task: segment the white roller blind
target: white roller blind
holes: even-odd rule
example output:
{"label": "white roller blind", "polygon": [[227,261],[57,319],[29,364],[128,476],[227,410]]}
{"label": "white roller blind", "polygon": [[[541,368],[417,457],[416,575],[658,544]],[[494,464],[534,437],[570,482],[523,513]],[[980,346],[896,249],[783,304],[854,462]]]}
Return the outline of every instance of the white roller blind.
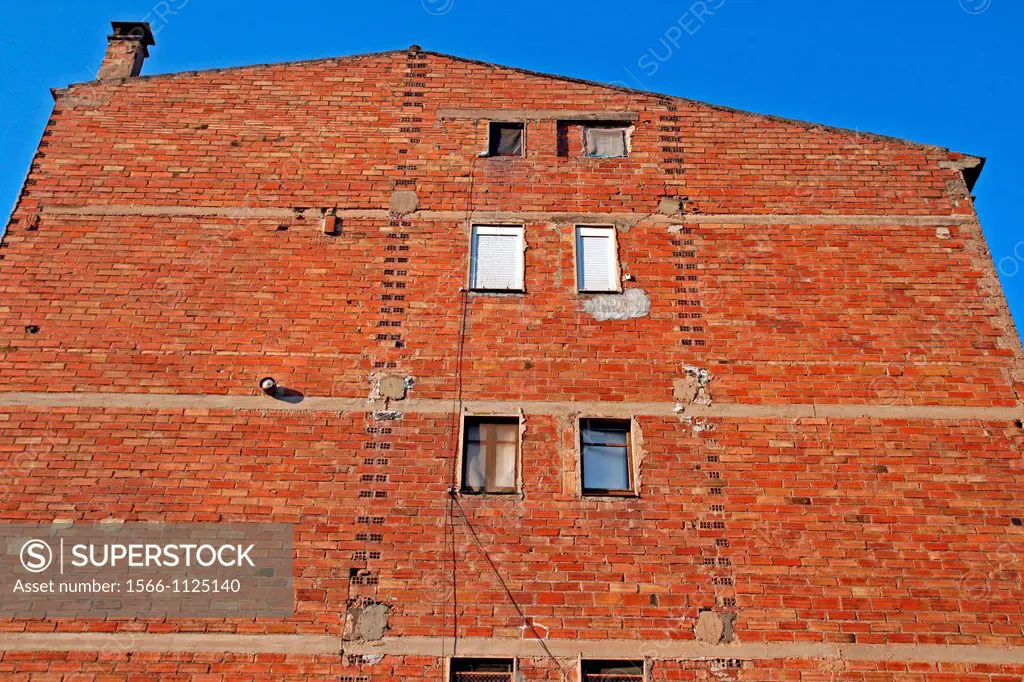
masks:
{"label": "white roller blind", "polygon": [[614,227],[577,227],[577,247],[578,281],[580,291],[610,292],[618,290]]}
{"label": "white roller blind", "polygon": [[472,273],[471,288],[481,290],[504,290],[517,291],[523,289],[523,228],[507,226],[474,226],[471,269]]}

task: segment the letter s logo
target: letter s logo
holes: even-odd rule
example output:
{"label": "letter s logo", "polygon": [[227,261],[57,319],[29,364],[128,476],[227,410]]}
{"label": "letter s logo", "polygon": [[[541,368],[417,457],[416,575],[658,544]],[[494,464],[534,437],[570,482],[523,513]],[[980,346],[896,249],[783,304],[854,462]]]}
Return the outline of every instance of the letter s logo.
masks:
{"label": "letter s logo", "polygon": [[39,573],[47,569],[51,565],[53,557],[51,549],[47,543],[41,540],[33,539],[25,543],[22,548],[20,554],[20,559],[23,566],[27,571],[34,573]]}

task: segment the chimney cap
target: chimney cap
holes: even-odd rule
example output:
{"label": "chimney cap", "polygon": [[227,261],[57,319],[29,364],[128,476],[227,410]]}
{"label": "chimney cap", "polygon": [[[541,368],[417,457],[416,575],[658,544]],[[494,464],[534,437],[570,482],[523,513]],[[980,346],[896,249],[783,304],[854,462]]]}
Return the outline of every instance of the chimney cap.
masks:
{"label": "chimney cap", "polygon": [[113,32],[109,38],[114,39],[123,39],[138,40],[145,46],[151,46],[155,45],[155,39],[150,26],[149,22],[129,22],[111,21]]}

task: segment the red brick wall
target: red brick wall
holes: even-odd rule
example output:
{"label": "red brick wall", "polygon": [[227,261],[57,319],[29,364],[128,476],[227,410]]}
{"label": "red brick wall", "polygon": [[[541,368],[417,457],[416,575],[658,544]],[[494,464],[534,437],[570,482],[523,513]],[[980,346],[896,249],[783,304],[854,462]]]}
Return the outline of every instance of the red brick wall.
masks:
{"label": "red brick wall", "polygon": [[[308,396],[366,397],[371,373],[383,365],[415,378],[414,398],[454,398],[468,249],[468,210],[634,213],[637,225],[618,232],[620,261],[651,300],[650,316],[598,323],[574,291],[572,219],[527,218],[526,295],[467,298],[461,388],[464,399],[670,403],[684,364],[710,369],[715,404],[855,403],[989,407],[1014,406],[1015,338],[976,224],[950,152],[429,55],[395,54],[131,80],[121,85],[78,85],[59,97],[0,260],[0,369],[4,391],[252,395],[265,374]],[[569,419],[527,414],[523,451],[523,498],[465,498],[462,503],[529,615],[554,638],[690,639],[699,608],[735,610],[741,641],[1024,645],[1020,559],[1024,538],[1010,518],[1022,516],[1021,430],[1009,421],[712,418],[701,434],[678,418],[643,417],[642,493],[638,499],[580,500],[572,484],[577,461]],[[449,576],[443,534],[455,418],[442,414],[407,413],[384,439],[366,431],[381,425],[358,413],[4,407],[0,413],[0,520],[277,521],[296,525],[296,615],[286,621],[174,622],[4,621],[5,631],[111,631],[341,634],[346,601],[368,594],[392,607],[389,635],[443,635]],[[349,675],[340,658],[180,654],[7,654],[0,661],[11,676],[201,674],[224,678]],[[554,120],[530,123],[526,159],[478,159],[486,141],[484,121],[437,118],[439,107],[634,111],[639,114],[629,159],[598,160],[558,155]],[[317,218],[57,215],[61,206],[210,207],[386,210],[394,189],[415,189],[421,210],[454,214],[341,218],[340,235],[324,236]],[[1019,679],[1020,670],[911,663],[744,662],[735,679]],[[459,520],[459,635],[521,637],[523,624]],[[687,213],[821,216],[812,220],[702,218],[673,233],[656,209],[665,195],[688,197]],[[376,589],[348,585],[361,532],[382,532]],[[366,674],[372,679],[437,679],[435,659],[387,659]],[[388,459],[384,500],[359,499],[369,456]],[[706,663],[665,664],[662,679],[721,679]],[[939,216],[949,238],[912,217]],[[356,522],[362,515],[386,519],[373,528]],[[891,218],[852,225],[850,215]],[[527,679],[550,676],[539,662]]]}

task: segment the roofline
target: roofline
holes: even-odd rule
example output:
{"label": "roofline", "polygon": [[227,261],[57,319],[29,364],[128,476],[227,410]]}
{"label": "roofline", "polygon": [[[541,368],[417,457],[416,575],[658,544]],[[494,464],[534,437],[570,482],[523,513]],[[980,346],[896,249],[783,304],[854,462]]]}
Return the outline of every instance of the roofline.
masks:
{"label": "roofline", "polygon": [[[977,160],[975,166],[977,171],[972,180],[967,178],[971,190],[985,162],[985,157],[955,151],[943,146],[918,142],[909,139],[862,131],[825,124],[746,110],[687,98],[680,96],[633,88],[574,77],[532,70],[432,51],[419,49],[414,46],[416,52],[433,56],[491,68],[503,69],[531,76],[546,78],[593,87],[599,87],[625,93],[681,102],[692,105],[701,106],[724,112],[758,117],[771,121],[812,129],[816,129],[863,137],[885,142],[897,143],[931,151],[958,154]],[[120,80],[117,84],[135,81],[154,80],[245,70],[337,62],[365,58],[399,54],[410,52],[407,48],[332,57],[246,65],[138,76]],[[55,95],[69,88],[101,82],[95,80],[72,83],[63,88],[53,90]]]}

